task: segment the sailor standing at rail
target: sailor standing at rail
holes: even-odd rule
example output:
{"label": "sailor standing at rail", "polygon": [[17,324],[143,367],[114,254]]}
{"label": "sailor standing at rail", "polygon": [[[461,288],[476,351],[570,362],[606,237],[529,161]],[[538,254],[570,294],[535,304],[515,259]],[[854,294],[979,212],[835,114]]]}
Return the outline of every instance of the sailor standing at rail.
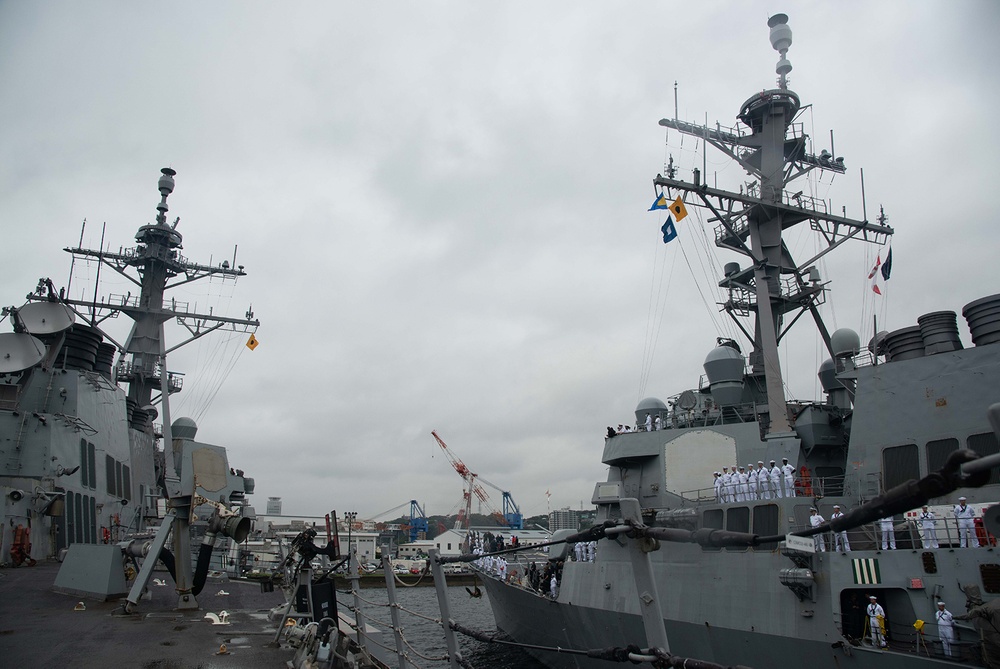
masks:
{"label": "sailor standing at rail", "polygon": [[774,498],[781,498],[782,496],[781,483],[782,473],[780,468],[776,466],[775,461],[771,459],[770,464],[769,472],[770,488]]}
{"label": "sailor standing at rail", "polygon": [[781,468],[784,478],[784,497],[795,497],[794,484],[794,478],[795,466],[790,465],[787,458],[782,459],[783,464]]}
{"label": "sailor standing at rail", "polygon": [[765,469],[763,461],[758,461],[757,466],[757,471],[759,495],[759,499],[771,499],[771,496],[769,484],[769,470]]}
{"label": "sailor standing at rail", "polygon": [[[848,539],[846,530],[834,532],[834,552],[850,552],[851,548]],[[835,520],[844,516],[839,505],[834,505],[834,510],[831,516],[831,521]]]}
{"label": "sailor standing at rail", "polygon": [[964,548],[968,547],[970,537],[973,542],[973,546],[978,546],[978,540],[975,536],[974,531],[974,519],[975,513],[972,507],[966,505],[966,497],[963,496],[959,498],[959,503],[954,510],[954,514],[957,520],[958,524],[960,543],[960,547]]}
{"label": "sailor standing at rail", "polygon": [[950,657],[952,656],[952,652],[951,645],[954,641],[955,636],[953,619],[954,620],[952,613],[945,608],[945,603],[939,601],[937,604],[938,609],[935,614],[938,627],[939,636],[942,644],[944,655]]}
{"label": "sailor standing at rail", "polygon": [[882,550],[886,550],[890,548],[895,551],[896,547],[896,542],[893,517],[891,515],[880,519],[881,543]]}
{"label": "sailor standing at rail", "polygon": [[759,483],[757,470],[754,469],[752,464],[748,464],[748,500],[754,500],[759,499]]}
{"label": "sailor standing at rail", "polygon": [[739,467],[737,490],[738,488],[737,497],[737,501],[749,501],[749,480],[748,475],[743,466]]}
{"label": "sailor standing at rail", "polygon": [[927,505],[923,505],[921,514],[918,517],[923,531],[922,546],[925,549],[932,548],[936,549],[940,546],[936,534],[936,521],[934,513],[929,511]]}
{"label": "sailor standing at rail", "polygon": [[652,431],[652,419],[651,414],[647,413],[645,421],[645,431],[649,432]]}
{"label": "sailor standing at rail", "polygon": [[869,604],[866,611],[869,618],[870,632],[873,646],[883,648],[887,646],[883,632],[883,628],[885,616],[884,609],[878,604],[876,596],[869,596]]}
{"label": "sailor standing at rail", "polygon": [[716,501],[720,503],[723,501],[722,487],[723,485],[720,471],[719,473],[717,470],[714,474],[714,488]]}
{"label": "sailor standing at rail", "polygon": [[[814,528],[818,527],[824,523],[825,519],[820,515],[815,507],[811,507],[810,510],[811,515],[809,520],[812,527]],[[815,550],[819,552],[825,552],[825,539],[822,534],[814,534],[813,538]]]}
{"label": "sailor standing at rail", "polygon": [[721,481],[721,496],[722,494],[721,502],[726,503],[731,502],[730,493],[731,478],[727,467],[723,467],[720,479]]}

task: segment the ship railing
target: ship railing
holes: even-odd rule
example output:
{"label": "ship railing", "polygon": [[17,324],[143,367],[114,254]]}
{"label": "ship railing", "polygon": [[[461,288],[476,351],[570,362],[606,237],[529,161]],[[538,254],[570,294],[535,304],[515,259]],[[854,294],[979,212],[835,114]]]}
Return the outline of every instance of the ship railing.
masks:
{"label": "ship railing", "polygon": [[[129,293],[125,295],[117,294],[112,293],[108,296],[106,304],[110,307],[140,309],[140,296]],[[185,301],[178,301],[172,298],[162,302],[161,307],[163,311],[181,314],[187,314],[191,313],[191,306],[189,302]]]}
{"label": "ship railing", "polygon": [[[916,621],[900,621],[898,613],[895,617],[893,609],[884,602],[880,602],[886,612],[884,619],[886,651],[906,652],[934,658],[956,661],[971,661],[976,663],[980,661],[980,643],[969,638],[978,639],[979,635],[972,627],[956,621],[955,626],[968,631],[963,640],[956,638],[950,641],[950,656],[945,653],[935,616],[936,610],[923,613],[915,612],[915,619],[924,621],[922,626],[915,625]],[[853,643],[868,647],[873,647],[870,619],[866,612],[867,601],[862,593],[858,591],[858,599],[848,603],[849,611],[834,614],[834,622],[844,638]]]}
{"label": "ship railing", "polygon": [[[783,476],[778,479],[778,486],[776,490],[772,487],[770,477],[766,487],[758,486],[756,490],[742,492],[734,486],[730,484],[728,491],[717,491],[715,486],[699,488],[685,491],[678,493],[685,501],[696,505],[707,504],[724,504],[735,505],[761,501],[773,501],[786,497],[807,497],[806,492],[797,479],[792,487],[787,486],[786,480]],[[844,486],[844,476],[812,479],[812,485],[809,489],[810,495],[839,495]]]}
{"label": "ship railing", "polygon": [[[891,528],[884,528],[880,520],[847,531],[847,536],[851,551],[880,550],[926,550],[968,548],[991,548],[997,545],[996,537],[989,533],[983,525],[981,519],[975,519],[973,528],[967,531],[965,539],[965,546],[962,545],[962,530],[957,519],[952,516],[935,517],[932,527],[925,528],[919,520],[912,518],[894,519]],[[822,534],[822,541],[817,543],[827,551],[834,551],[836,544],[833,531]],[[807,522],[793,526],[792,531],[811,529],[811,525]],[[824,520],[831,520],[827,514]],[[849,509],[842,509],[845,513]]]}

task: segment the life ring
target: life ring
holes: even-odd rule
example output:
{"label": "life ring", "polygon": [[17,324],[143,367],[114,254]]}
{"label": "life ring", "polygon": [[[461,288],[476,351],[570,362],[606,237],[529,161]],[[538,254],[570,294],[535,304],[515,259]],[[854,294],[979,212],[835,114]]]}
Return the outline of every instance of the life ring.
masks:
{"label": "life ring", "polygon": [[10,551],[11,558],[15,566],[19,566],[26,561],[32,567],[36,562],[30,557],[31,547],[29,529],[19,523],[14,530],[13,542]]}

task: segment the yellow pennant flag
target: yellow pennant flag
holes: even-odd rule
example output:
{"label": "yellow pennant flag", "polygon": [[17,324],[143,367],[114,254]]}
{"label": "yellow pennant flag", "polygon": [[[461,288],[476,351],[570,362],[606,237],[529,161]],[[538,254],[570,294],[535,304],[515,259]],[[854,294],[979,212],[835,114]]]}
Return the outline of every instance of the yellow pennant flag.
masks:
{"label": "yellow pennant flag", "polygon": [[246,343],[246,345],[249,349],[254,350],[258,346],[259,342],[255,337],[255,335],[251,333],[250,337]]}
{"label": "yellow pennant flag", "polygon": [[686,206],[679,195],[671,204],[669,208],[673,213],[675,222],[678,222],[687,216]]}

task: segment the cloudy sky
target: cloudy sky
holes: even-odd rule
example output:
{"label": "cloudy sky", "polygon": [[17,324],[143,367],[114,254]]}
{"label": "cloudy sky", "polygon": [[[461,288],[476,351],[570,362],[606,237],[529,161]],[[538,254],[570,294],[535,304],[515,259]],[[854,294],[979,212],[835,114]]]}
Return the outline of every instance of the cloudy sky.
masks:
{"label": "cloudy sky", "polygon": [[[463,486],[430,434],[435,428],[470,469],[513,494],[526,516],[588,502],[595,482],[607,476],[600,460],[606,426],[630,421],[641,397],[666,398],[698,384],[702,362],[717,338],[735,331],[717,313],[714,269],[733,259],[706,243],[712,227],[696,214],[679,226],[679,241],[663,245],[658,214],[649,213],[653,179],[672,155],[684,180],[705,160],[710,182],[736,189],[743,173],[656,122],[677,110],[683,120],[732,125],[744,99],[776,83],[766,17],[785,11],[793,32],[791,86],[810,107],[800,118],[816,153],[834,141],[850,172],[799,186],[852,217],[863,217],[859,167],[864,169],[868,219],[883,205],[895,230],[893,274],[885,297],[873,302],[865,278],[877,248],[849,243],[820,268],[834,293],[822,310],[832,325],[871,334],[873,315],[889,330],[915,324],[916,316],[996,293],[997,130],[1000,5],[994,2],[575,2],[88,2],[0,3],[0,217],[3,233],[2,304],[20,304],[42,275],[64,286],[85,218],[84,246],[98,248],[104,223],[107,249],[132,245],[135,228],[154,220],[160,167],[178,170],[169,217],[180,216],[186,256],[204,264],[236,257],[249,274],[237,282],[180,287],[176,298],[237,317],[251,308],[262,323],[255,352],[242,347],[247,335],[218,335],[173,355],[169,367],[188,374],[172,413],[196,417],[202,441],[228,446],[231,462],[256,478],[259,511],[269,496],[282,496],[286,514],[355,510],[369,518],[416,498],[431,515],[456,512]],[[784,359],[790,397],[816,398],[815,370],[824,357],[804,318]],[[799,232],[789,242],[800,261],[817,249],[814,238]],[[76,264],[72,286],[80,292],[97,269]],[[125,292],[111,281],[102,292]]]}

